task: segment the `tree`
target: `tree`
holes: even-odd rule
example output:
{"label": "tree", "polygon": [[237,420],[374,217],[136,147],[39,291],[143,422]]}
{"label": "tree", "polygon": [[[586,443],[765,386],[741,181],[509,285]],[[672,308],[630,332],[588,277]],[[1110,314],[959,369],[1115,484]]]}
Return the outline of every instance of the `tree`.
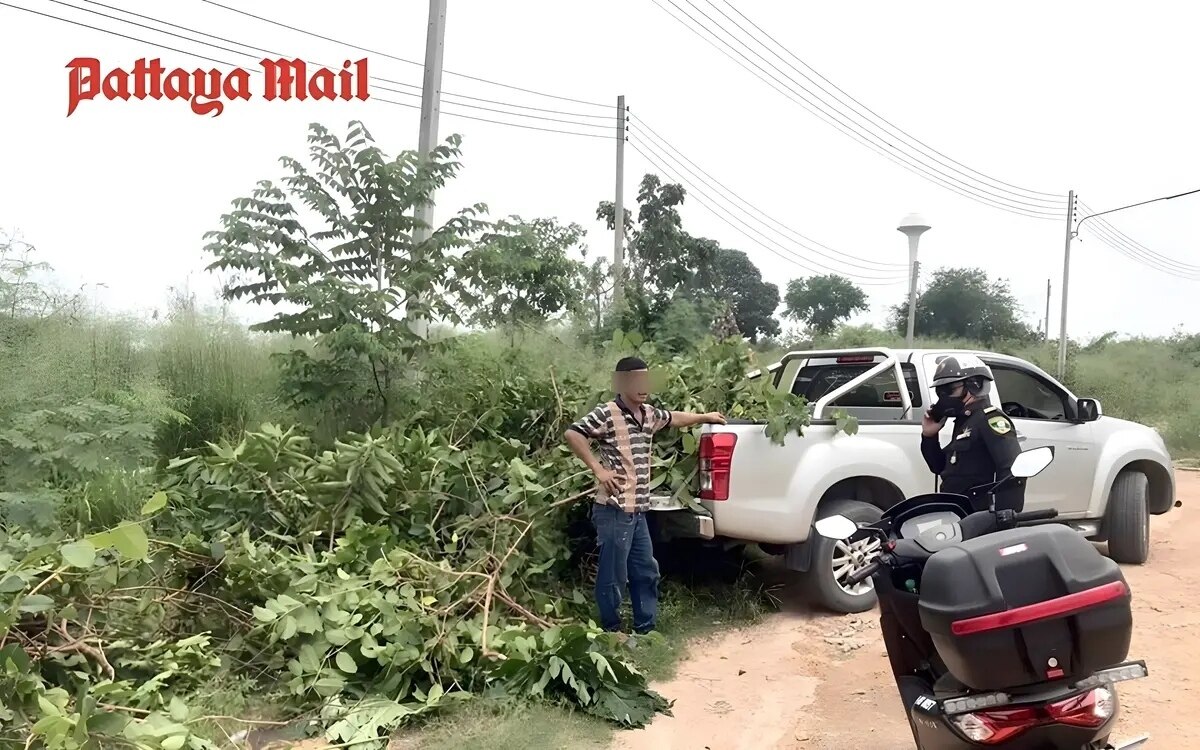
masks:
{"label": "tree", "polygon": [[466,253],[461,270],[471,295],[468,303],[474,310],[470,320],[477,325],[504,327],[514,338],[518,328],[542,324],[557,313],[577,310],[583,302],[585,264],[570,257],[569,251],[578,244],[584,233],[583,228],[573,223],[564,227],[553,219],[536,219],[527,222],[515,216],[495,223],[490,231],[482,236],[475,248]]}
{"label": "tree", "polygon": [[[779,324],[772,316],[779,302],[779,287],[762,281],[761,274],[744,253],[723,248],[714,240],[690,236],[683,228],[679,211],[687,192],[679,184],[665,183],[656,175],[646,173],[639,186],[637,222],[631,229],[627,214],[627,247],[625,309],[618,312],[618,326],[648,335],[666,326],[673,331],[681,332],[700,325],[707,330],[724,309],[713,301],[727,301],[731,306],[741,334],[752,340],[779,333]],[[613,203],[605,201],[599,204],[596,215],[612,231],[614,211]],[[677,298],[690,300],[689,304],[670,311]]]}
{"label": "tree", "polygon": [[740,333],[752,342],[757,342],[760,336],[774,336],[782,332],[779,323],[773,316],[780,303],[779,288],[774,284],[764,282],[760,271],[744,252],[721,247],[711,240],[697,240],[701,242],[712,243],[713,247],[699,253],[700,257],[711,258],[711,263],[700,268],[698,273],[705,277],[704,284],[718,302],[728,303]]}
{"label": "tree", "polygon": [[[958,338],[989,344],[1002,339],[1026,340],[1034,336],[1033,332],[1020,318],[1020,309],[1006,280],[989,281],[985,271],[977,268],[951,268],[936,270],[924,292],[917,299],[915,329],[923,336]],[[892,307],[890,325],[898,332],[905,332],[907,325],[908,305],[907,301]]]}
{"label": "tree", "polygon": [[[216,257],[207,270],[233,270],[236,276],[223,291],[225,299],[247,298],[256,304],[285,304],[295,310],[276,312],[270,320],[251,326],[255,330],[286,333],[316,341],[316,353],[298,348],[282,356],[285,385],[295,406],[323,404],[359,427],[378,420],[386,424],[390,418],[389,395],[398,365],[426,344],[396,312],[401,307],[432,320],[460,322],[455,303],[462,291],[458,250],[486,225],[475,217],[487,209],[481,204],[462,210],[418,245],[412,242],[416,205],[425,202],[457,172],[460,138],[455,134],[423,161],[416,151],[405,151],[393,159],[385,156],[361,122],[350,122],[345,145],[318,123],[309,125],[309,152],[316,171],[287,156],[280,160],[288,172],[281,187],[263,180],[248,198],[234,199],[232,211],[221,216],[222,230],[206,233],[206,251]],[[324,226],[311,232],[303,225],[296,203],[314,213]]]}
{"label": "tree", "polygon": [[836,274],[828,274],[789,281],[784,300],[786,316],[804,323],[817,335],[829,335],[834,331],[838,323],[848,318],[856,312],[868,309],[867,298],[863,290],[844,277]]}

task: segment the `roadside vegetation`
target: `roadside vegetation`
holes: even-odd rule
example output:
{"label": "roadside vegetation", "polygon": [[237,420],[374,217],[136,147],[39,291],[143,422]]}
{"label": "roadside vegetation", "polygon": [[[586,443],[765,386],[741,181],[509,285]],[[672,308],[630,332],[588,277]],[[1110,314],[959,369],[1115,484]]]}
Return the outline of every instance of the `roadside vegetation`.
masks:
{"label": "roadside vegetation", "polygon": [[[626,305],[613,311],[608,266],[588,259],[580,228],[551,219],[489,218],[483,204],[450,213],[426,244],[411,245],[413,208],[459,170],[458,138],[447,139],[430,164],[380,153],[361,124],[343,135],[312,126],[310,161],[281,160],[283,177],[236,199],[205,240],[213,272],[226,275],[226,296],[262,304],[262,323],[250,328],[181,291],[152,322],[115,317],[50,282],[33,246],[13,234],[0,238],[0,594],[0,743],[26,748],[132,747],[199,750],[222,746],[241,731],[294,739],[313,736],[342,747],[380,747],[401,728],[410,747],[529,747],[531,726],[550,747],[603,742],[612,728],[641,726],[671,706],[648,682],[669,675],[690,636],[754,618],[772,605],[772,593],[741,559],[719,558],[703,576],[665,583],[661,636],[625,646],[590,623],[591,537],[585,511],[592,480],[561,443],[563,429],[603,395],[616,357],[637,352],[653,364],[664,404],[758,420],[777,443],[805,429],[805,402],[743,379],[790,347],[899,344],[895,332],[844,324],[863,302],[847,278],[818,277],[780,289],[767,281],[744,253],[686,233],[679,215],[684,190],[646,174],[630,228]],[[1152,424],[1179,458],[1200,455],[1200,336],[1072,343],[1068,384],[1103,403],[1106,413]],[[1027,328],[1005,285],[964,269],[944,269],[923,290],[917,326],[938,336],[931,344],[961,343],[1015,353],[1050,368],[1056,349]],[[690,499],[696,473],[696,436],[673,430],[656,443],[658,490]],[[970,295],[988,300],[986,323],[968,330],[940,327]],[[406,306],[433,321],[429,337],[419,337],[396,311]],[[612,222],[612,205],[599,203],[597,219]]]}

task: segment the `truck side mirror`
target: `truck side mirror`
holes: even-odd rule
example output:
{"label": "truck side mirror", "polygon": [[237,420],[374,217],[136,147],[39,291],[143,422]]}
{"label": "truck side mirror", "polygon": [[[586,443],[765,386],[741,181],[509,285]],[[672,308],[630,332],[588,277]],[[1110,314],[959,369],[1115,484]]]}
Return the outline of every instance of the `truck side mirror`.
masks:
{"label": "truck side mirror", "polygon": [[1082,398],[1077,401],[1077,414],[1079,422],[1090,422],[1098,420],[1102,413],[1100,404],[1097,400],[1089,398]]}

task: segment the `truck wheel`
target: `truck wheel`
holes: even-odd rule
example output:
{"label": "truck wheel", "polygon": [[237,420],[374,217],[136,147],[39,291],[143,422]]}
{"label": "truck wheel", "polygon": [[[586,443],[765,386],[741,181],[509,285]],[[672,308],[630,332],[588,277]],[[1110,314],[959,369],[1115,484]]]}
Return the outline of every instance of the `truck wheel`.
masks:
{"label": "truck wheel", "polygon": [[[809,597],[818,604],[839,613],[857,613],[872,610],[877,600],[872,581],[868,580],[851,587],[845,584],[844,577],[861,566],[854,564],[856,558],[864,555],[880,545],[878,539],[859,541],[850,544],[821,537],[813,531],[809,543],[813,545],[811,566],[804,581]],[[882,512],[879,508],[863,502],[850,500],[838,500],[822,504],[816,516],[822,518],[834,515],[842,515],[858,523],[872,523],[880,519]]]}
{"label": "truck wheel", "polygon": [[1148,478],[1144,473],[1137,471],[1123,471],[1117,478],[1110,493],[1107,514],[1109,556],[1118,563],[1139,564],[1145,563],[1149,556]]}

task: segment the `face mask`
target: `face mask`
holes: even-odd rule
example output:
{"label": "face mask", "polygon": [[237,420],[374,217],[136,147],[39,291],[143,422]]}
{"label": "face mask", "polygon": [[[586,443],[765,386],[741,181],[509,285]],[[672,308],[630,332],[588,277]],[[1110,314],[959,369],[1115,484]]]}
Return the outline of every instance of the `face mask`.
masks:
{"label": "face mask", "polygon": [[946,395],[941,397],[931,408],[931,415],[934,421],[940,421],[946,418],[957,417],[961,415],[965,407],[964,400],[961,396]]}

